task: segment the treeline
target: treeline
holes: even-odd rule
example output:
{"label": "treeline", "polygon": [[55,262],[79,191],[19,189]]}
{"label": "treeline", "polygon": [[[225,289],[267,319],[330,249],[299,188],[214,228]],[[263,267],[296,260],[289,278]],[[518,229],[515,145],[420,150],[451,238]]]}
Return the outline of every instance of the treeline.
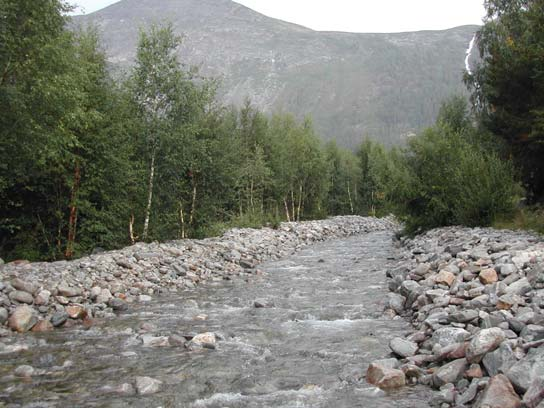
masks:
{"label": "treeline", "polygon": [[169,26],[154,26],[141,32],[135,65],[123,81],[114,81],[110,75],[96,32],[91,29],[74,33],[66,29],[66,5],[59,1],[9,0],[0,3],[3,24],[0,33],[0,255],[6,259],[59,259],[77,256],[99,247],[106,249],[123,246],[138,241],[162,240],[211,235],[230,225],[257,225],[358,212],[359,174],[355,156],[331,144],[323,147],[309,119],[299,122],[286,113],[268,118],[248,103],[240,109],[220,106],[215,99],[216,82],[200,76],[196,68],[184,66],[175,56],[180,40]]}
{"label": "treeline", "polygon": [[[135,242],[215,235],[230,226],[255,226],[342,214],[398,214],[410,232],[449,224],[488,225],[513,213],[525,190],[534,202],[542,197],[542,111],[543,62],[538,50],[542,46],[541,2],[521,2],[506,7],[502,2],[486,1],[490,16],[479,37],[483,62],[467,80],[473,91],[473,110],[463,98],[453,98],[442,107],[435,125],[409,140],[406,147],[389,149],[367,139],[354,154],[331,143],[323,145],[308,119],[299,121],[284,112],[268,118],[248,102],[241,108],[220,106],[215,97],[217,83],[178,61],[175,51],[181,42],[170,26],[153,26],[141,32],[135,64],[122,81],[112,79],[96,32],[91,29],[75,32],[67,30],[65,14],[70,8],[62,1],[8,0],[0,2],[0,234],[0,257],[7,259],[64,259],[88,253],[99,247],[107,250]],[[515,31],[520,20],[526,30]]]}

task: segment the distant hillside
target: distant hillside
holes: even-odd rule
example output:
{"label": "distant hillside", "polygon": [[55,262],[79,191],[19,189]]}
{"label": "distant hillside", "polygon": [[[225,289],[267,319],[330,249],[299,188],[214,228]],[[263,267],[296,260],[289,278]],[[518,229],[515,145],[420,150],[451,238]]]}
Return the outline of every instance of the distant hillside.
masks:
{"label": "distant hillside", "polygon": [[428,31],[394,34],[360,34],[333,32],[320,32],[267,17],[229,0],[124,0],[98,12],[74,18],[77,24],[94,23],[101,29],[110,62],[123,67],[130,65],[135,55],[139,27],[152,22],[170,21],[185,40],[179,52],[183,63],[200,66],[204,74],[222,78],[220,97],[224,103],[240,105],[247,96],[260,108],[268,112],[280,110],[293,112],[300,117],[311,114],[318,131],[326,140],[336,139],[340,145],[354,148],[366,135],[389,144],[398,144],[407,135],[433,123],[442,100],[452,94],[465,92],[462,82],[465,52],[478,26],[465,26],[443,31]]}

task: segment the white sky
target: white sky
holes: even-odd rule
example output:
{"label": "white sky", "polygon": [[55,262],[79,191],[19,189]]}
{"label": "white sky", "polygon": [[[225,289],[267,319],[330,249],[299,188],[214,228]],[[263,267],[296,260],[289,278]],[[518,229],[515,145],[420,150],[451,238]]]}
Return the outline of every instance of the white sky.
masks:
{"label": "white sky", "polygon": [[[237,0],[235,1],[266,15],[302,25],[317,30],[323,30],[357,32],[395,32],[440,29],[444,29],[467,24],[481,24],[485,11],[483,5],[483,0]],[[83,10],[87,14],[91,13],[117,1],[118,0],[69,0],[80,6],[79,13]],[[160,0],[156,1],[160,6]]]}

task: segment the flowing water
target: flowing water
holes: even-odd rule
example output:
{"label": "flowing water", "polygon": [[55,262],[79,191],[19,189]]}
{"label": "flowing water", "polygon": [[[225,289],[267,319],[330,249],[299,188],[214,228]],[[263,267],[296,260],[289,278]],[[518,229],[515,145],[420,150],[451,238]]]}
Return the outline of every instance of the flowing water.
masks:
{"label": "flowing water", "polygon": [[[423,387],[409,387],[383,394],[365,383],[364,374],[370,361],[388,356],[388,339],[410,331],[407,323],[382,316],[383,304],[387,291],[385,272],[393,252],[390,233],[378,232],[319,244],[279,261],[270,262],[259,267],[266,273],[246,281],[240,280],[212,282],[176,297],[162,296],[149,303],[131,305],[129,312],[88,330],[72,328],[39,335],[29,335],[17,341],[28,344],[28,350],[0,354],[0,406],[27,407],[333,407],[425,407],[431,392]],[[145,321],[156,326],[153,335],[192,334],[206,332],[217,332],[222,339],[215,348],[190,351],[179,346],[143,347],[137,331]],[[132,383],[136,376],[148,376],[163,382],[160,392],[152,395],[122,395],[105,391],[125,383]],[[37,371],[33,377],[24,379],[13,377],[13,370],[20,365],[32,365]],[[264,299],[272,307],[254,308],[255,299]],[[4,351],[14,346],[7,339]]]}

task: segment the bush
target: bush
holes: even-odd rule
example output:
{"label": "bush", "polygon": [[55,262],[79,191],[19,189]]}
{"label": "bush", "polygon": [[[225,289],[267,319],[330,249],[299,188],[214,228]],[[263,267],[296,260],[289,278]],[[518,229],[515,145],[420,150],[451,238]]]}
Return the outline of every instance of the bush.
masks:
{"label": "bush", "polygon": [[474,129],[468,128],[463,129],[450,127],[447,123],[440,123],[435,127],[427,130],[421,135],[411,140],[407,154],[408,165],[412,170],[414,183],[408,191],[409,196],[403,210],[408,232],[448,225],[488,226],[500,216],[512,213],[522,191],[515,179],[515,172],[511,163],[500,158],[496,153],[485,148],[473,141],[478,139]]}

